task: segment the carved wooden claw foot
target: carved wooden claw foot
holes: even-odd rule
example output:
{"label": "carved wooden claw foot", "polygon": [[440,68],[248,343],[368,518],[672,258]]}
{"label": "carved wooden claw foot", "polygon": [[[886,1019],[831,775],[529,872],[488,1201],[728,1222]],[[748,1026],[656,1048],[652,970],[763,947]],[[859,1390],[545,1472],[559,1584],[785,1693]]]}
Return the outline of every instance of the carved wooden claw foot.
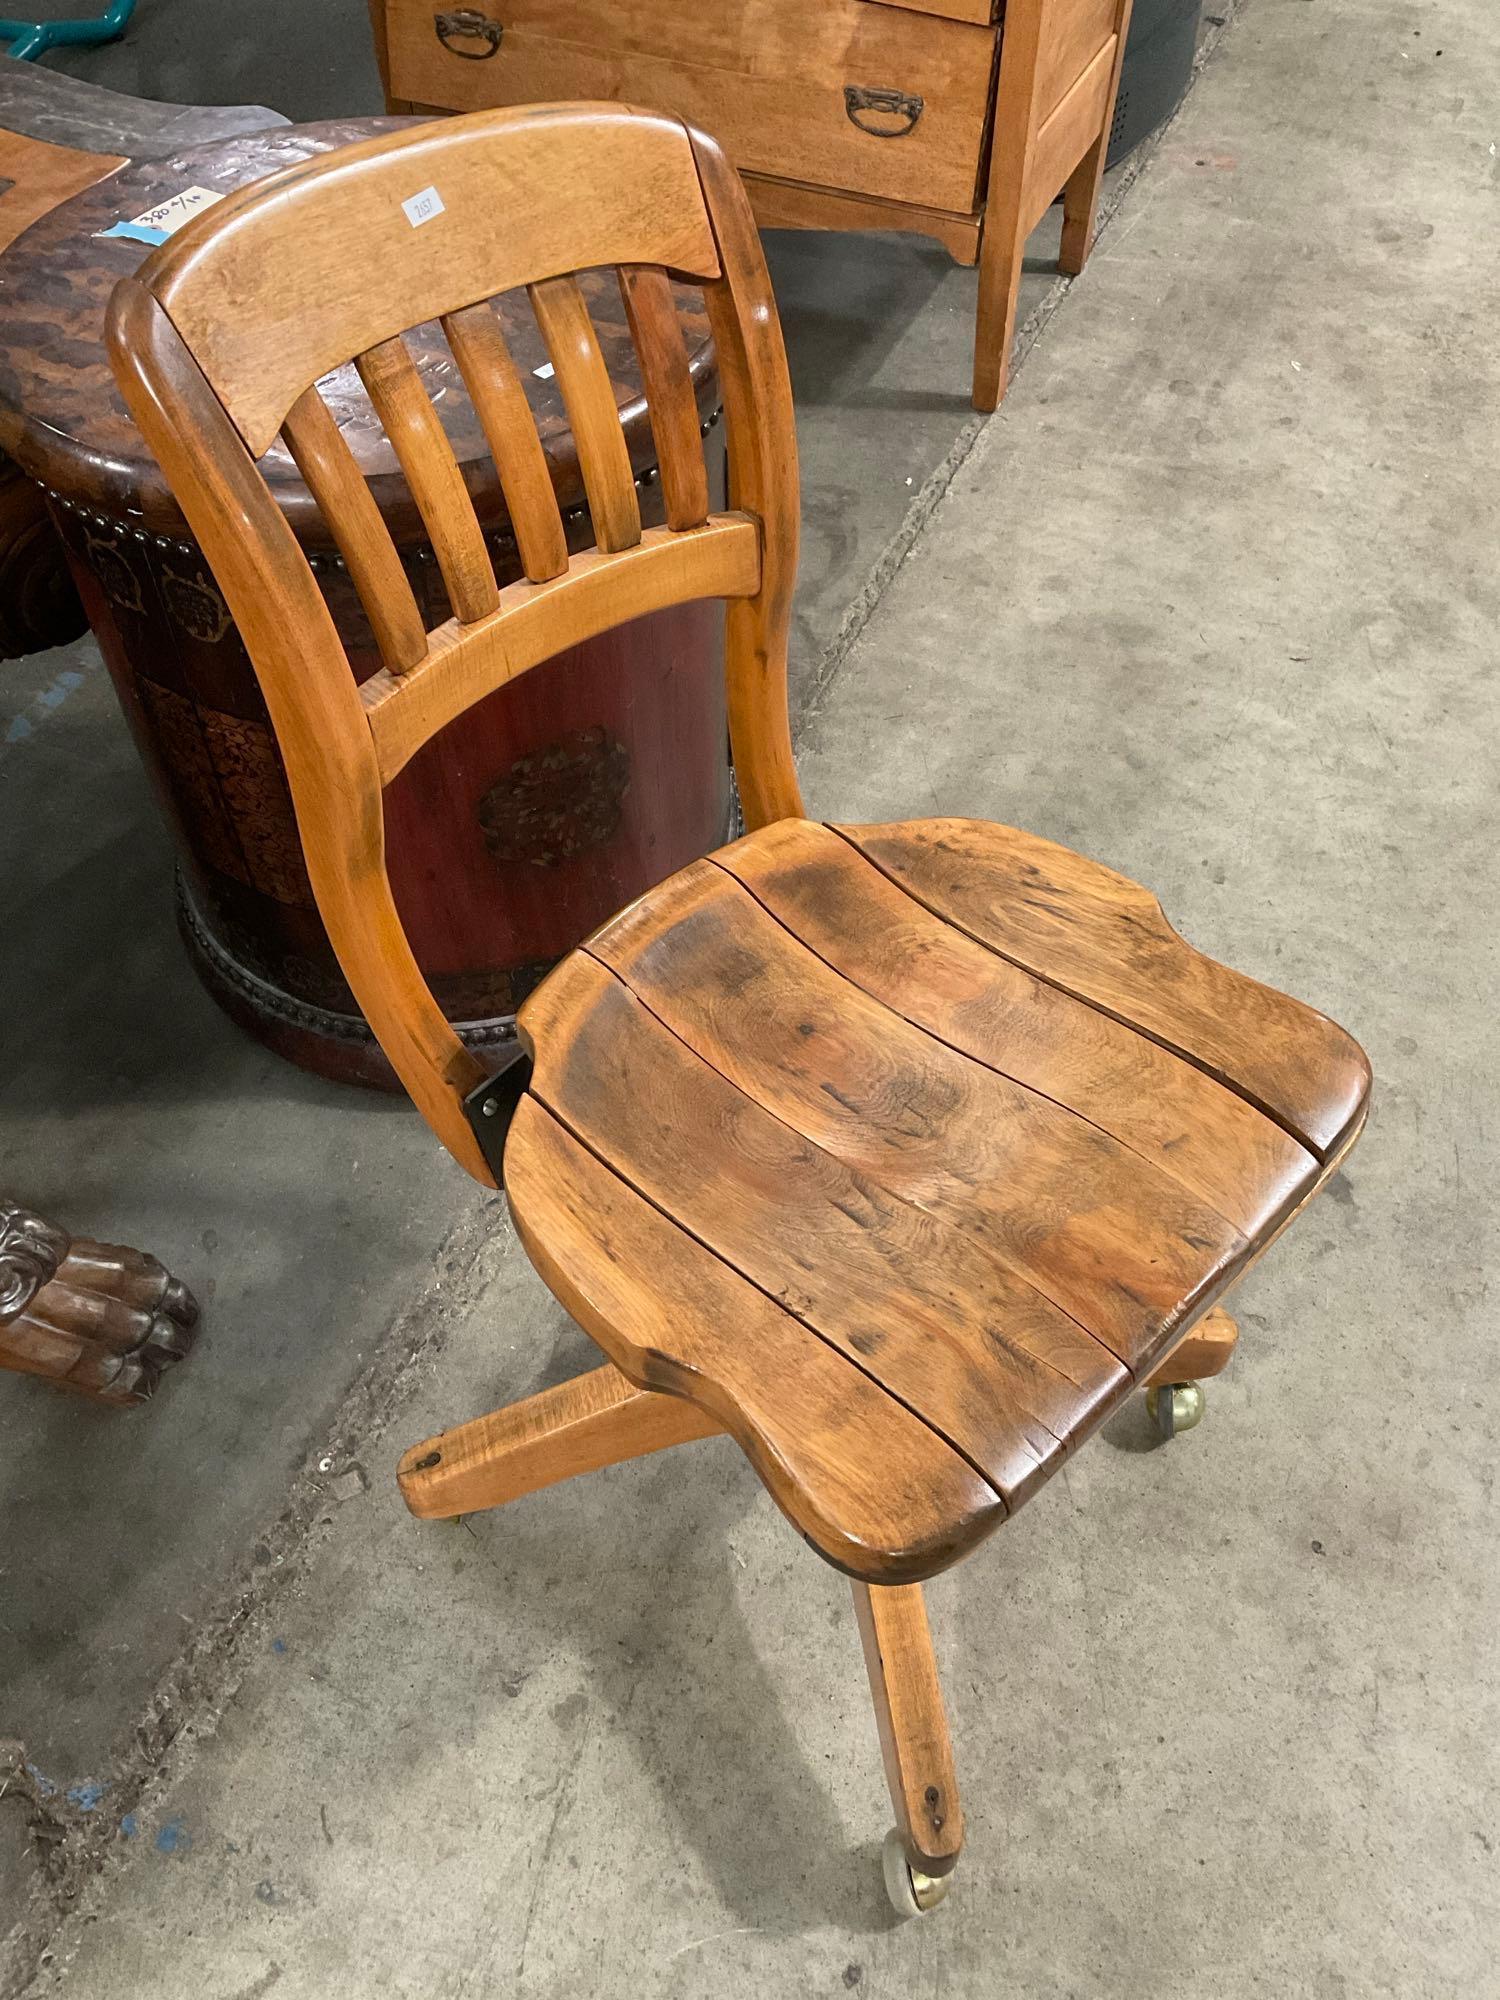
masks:
{"label": "carved wooden claw foot", "polygon": [[0,1367],[47,1377],[104,1403],[125,1404],[147,1400],[164,1372],[183,1358],[193,1346],[199,1309],[192,1293],[153,1256],[127,1247],[68,1237],[62,1229],[6,1198],[0,1196]]}

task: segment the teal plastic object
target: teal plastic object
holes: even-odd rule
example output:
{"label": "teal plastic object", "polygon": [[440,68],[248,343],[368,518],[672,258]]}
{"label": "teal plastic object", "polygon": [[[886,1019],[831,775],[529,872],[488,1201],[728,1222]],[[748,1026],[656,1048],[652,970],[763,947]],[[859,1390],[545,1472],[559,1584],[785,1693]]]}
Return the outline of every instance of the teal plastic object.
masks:
{"label": "teal plastic object", "polygon": [[123,32],[135,10],[136,0],[115,0],[103,15],[89,19],[75,19],[41,23],[0,18],[0,42],[10,41],[9,57],[20,60],[33,60],[51,48],[63,46],[91,46],[118,38]]}

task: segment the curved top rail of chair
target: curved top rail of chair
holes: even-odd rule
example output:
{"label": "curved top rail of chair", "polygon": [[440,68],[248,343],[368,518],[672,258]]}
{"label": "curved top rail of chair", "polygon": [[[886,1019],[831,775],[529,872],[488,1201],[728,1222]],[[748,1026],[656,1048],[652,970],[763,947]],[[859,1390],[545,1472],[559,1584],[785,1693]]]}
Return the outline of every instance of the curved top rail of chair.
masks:
{"label": "curved top rail of chair", "polygon": [[[613,265],[655,264],[692,280],[714,279],[721,271],[687,128],[681,122],[612,105],[525,106],[382,136],[283,171],[229,197],[169,240],[138,275],[160,301],[254,456],[265,453],[298,395],[348,357],[413,326],[412,301],[421,299],[424,318],[438,318],[557,272]],[[226,298],[275,296],[280,307],[275,321],[225,310]],[[358,269],[361,282],[342,291],[328,280],[344,264]],[[425,220],[414,221],[404,204],[434,191]]]}

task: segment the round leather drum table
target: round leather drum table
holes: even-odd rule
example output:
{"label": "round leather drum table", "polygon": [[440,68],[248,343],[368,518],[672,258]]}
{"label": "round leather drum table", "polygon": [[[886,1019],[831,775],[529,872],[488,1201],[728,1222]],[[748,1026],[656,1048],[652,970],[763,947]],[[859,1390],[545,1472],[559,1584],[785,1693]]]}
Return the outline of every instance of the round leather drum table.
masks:
{"label": "round leather drum table", "polygon": [[[286,1057],[330,1077],[390,1086],[392,1079],[344,983],[312,900],[281,762],[249,660],[212,577],[115,390],[102,339],[112,286],[150,253],[142,242],[101,233],[190,187],[226,192],[286,165],[412,120],[364,119],[271,130],[133,165],[58,207],[18,238],[0,261],[0,445],[44,488],[105,661],[177,836],[179,919],[195,967],[227,1012]],[[390,876],[412,946],[444,1010],[474,1047],[508,1039],[515,1008],[554,961],[639,892],[730,837],[732,811],[719,606],[698,603],[655,614],[558,656],[459,719],[417,755],[386,791]],[[351,368],[322,384],[399,548],[430,628],[449,617],[443,585],[395,457]],[[501,586],[521,575],[496,474],[454,362],[435,326],[407,336],[475,499]],[[592,542],[574,445],[531,309],[520,293],[499,302],[508,342],[532,401],[573,546]],[[359,680],[380,662],[360,604],[315,505],[279,444],[264,463],[277,497],[311,559]],[[646,523],[662,519],[650,428],[622,307],[611,276],[582,278],[618,397]],[[686,289],[678,295],[705,438],[717,440],[714,354],[700,300]]]}

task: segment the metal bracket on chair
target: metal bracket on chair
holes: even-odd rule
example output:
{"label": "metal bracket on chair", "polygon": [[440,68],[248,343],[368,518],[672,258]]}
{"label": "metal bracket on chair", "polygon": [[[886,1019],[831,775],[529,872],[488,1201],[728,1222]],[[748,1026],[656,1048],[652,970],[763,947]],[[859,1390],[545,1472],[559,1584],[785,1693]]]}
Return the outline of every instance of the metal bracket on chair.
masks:
{"label": "metal bracket on chair", "polygon": [[[487,16],[474,7],[434,14],[434,27],[438,38],[449,52],[464,60],[487,61],[499,51],[504,31],[502,23]],[[454,46],[454,38],[486,41],[487,46],[481,50],[471,50]]]}
{"label": "metal bracket on chair", "polygon": [[532,1072],[531,1057],[518,1039],[509,1048],[499,1069],[470,1092],[463,1101],[464,1113],[499,1186],[503,1187],[503,1161],[508,1132],[516,1110],[530,1083]]}
{"label": "metal bracket on chair", "polygon": [[[924,97],[892,88],[845,85],[844,92],[846,115],[857,128],[872,136],[889,139],[905,136],[913,130],[924,109]],[[894,124],[886,122],[870,122],[872,118],[879,120],[898,120]]]}

